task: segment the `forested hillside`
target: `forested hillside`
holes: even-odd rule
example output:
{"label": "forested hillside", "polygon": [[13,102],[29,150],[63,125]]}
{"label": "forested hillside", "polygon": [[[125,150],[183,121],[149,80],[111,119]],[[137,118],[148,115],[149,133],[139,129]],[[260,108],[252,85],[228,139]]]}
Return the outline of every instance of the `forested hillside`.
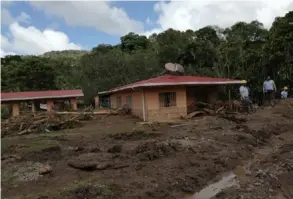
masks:
{"label": "forested hillside", "polygon": [[87,98],[90,99],[100,91],[116,86],[155,76],[161,74],[164,68],[164,64],[168,62],[175,62],[180,63],[184,66],[186,74],[219,77],[228,77],[248,80],[251,89],[259,89],[266,75],[272,76],[279,89],[285,85],[293,87],[293,12],[289,12],[285,16],[277,17],[269,30],[265,29],[259,21],[252,21],[251,23],[239,22],[226,29],[219,27],[205,27],[196,31],[192,30],[180,31],[170,29],[158,34],[153,34],[148,38],[134,33],[130,33],[122,37],[120,45],[100,45],[94,48],[90,52],[82,51],[76,51],[48,52],[41,56],[8,56],[1,59],[2,79],[2,91],[15,91],[61,89],[82,88]]}

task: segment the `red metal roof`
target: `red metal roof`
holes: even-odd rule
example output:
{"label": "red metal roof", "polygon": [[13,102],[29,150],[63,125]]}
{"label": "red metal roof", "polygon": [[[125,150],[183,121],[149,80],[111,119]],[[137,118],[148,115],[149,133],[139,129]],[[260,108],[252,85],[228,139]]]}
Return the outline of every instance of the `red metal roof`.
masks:
{"label": "red metal roof", "polygon": [[99,93],[100,94],[109,93],[123,90],[135,88],[140,87],[162,86],[187,85],[215,85],[236,84],[240,84],[243,82],[240,80],[236,80],[224,78],[203,77],[193,76],[183,76],[163,75],[165,76],[161,76],[145,80],[143,80],[133,83],[125,85],[126,86],[117,87],[108,91],[104,91]]}
{"label": "red metal roof", "polygon": [[80,89],[76,89],[78,90],[57,90],[43,91],[39,91],[19,92],[2,92],[1,95],[1,101],[9,101],[24,100],[43,99],[58,98],[77,97],[82,97],[83,95],[83,91]]}

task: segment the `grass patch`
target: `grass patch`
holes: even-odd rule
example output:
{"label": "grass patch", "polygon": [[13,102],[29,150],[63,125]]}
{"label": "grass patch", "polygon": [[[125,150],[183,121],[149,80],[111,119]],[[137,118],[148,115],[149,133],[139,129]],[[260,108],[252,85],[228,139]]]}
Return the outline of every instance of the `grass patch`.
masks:
{"label": "grass patch", "polygon": [[21,199],[19,198],[26,199],[37,198],[43,196],[49,196],[49,198],[61,199],[66,198],[95,198],[104,199],[113,198],[114,194],[116,194],[121,190],[115,185],[105,185],[101,184],[95,180],[87,180],[83,181],[75,181],[64,186],[64,187],[53,190],[48,190],[41,193],[36,193],[27,195],[17,196],[9,199]]}
{"label": "grass patch", "polygon": [[27,144],[26,145],[27,147],[22,148],[21,147],[20,152],[25,153],[36,152],[40,152],[45,149],[53,147],[59,146],[59,143],[57,141],[53,140],[36,140],[31,142],[30,142]]}
{"label": "grass patch", "polygon": [[59,142],[56,140],[37,139],[39,140],[33,139],[19,139],[21,140],[10,142],[11,141],[6,141],[8,142],[2,140],[1,146],[2,154],[4,153],[17,154],[21,156],[22,156],[28,153],[35,152],[41,152],[45,149],[51,148],[54,147],[59,147]]}

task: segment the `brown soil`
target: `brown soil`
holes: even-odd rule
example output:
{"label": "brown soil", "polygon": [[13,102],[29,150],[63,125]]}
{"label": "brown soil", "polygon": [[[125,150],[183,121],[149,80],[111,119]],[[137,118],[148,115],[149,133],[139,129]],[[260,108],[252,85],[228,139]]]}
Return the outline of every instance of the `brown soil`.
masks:
{"label": "brown soil", "polygon": [[[267,107],[250,115],[238,115],[230,117],[207,116],[189,120],[189,125],[174,127],[167,124],[161,124],[139,126],[136,119],[125,116],[114,116],[99,118],[94,121],[90,121],[84,126],[80,128],[48,133],[2,138],[2,198],[55,198],[59,199],[124,198],[173,198],[177,199],[187,197],[200,190],[217,179],[220,174],[230,171],[235,171],[240,181],[240,187],[227,189],[215,196],[222,199],[227,198],[258,198],[262,199],[273,198],[288,199],[293,197],[293,161],[293,130],[293,100],[280,101],[275,108]],[[53,171],[44,175],[39,175],[39,169],[51,166]]]}

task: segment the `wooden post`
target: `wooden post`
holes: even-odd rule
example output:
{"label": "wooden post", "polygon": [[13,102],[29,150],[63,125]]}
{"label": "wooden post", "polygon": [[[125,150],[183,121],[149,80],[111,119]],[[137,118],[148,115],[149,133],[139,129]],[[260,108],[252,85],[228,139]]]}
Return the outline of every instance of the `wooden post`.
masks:
{"label": "wooden post", "polygon": [[35,102],[33,101],[31,102],[32,110],[32,111],[35,116],[36,109]]}
{"label": "wooden post", "polygon": [[142,97],[142,101],[143,115],[143,121],[146,121],[147,120],[147,116],[146,113],[147,115],[146,110],[145,95],[145,93],[143,89],[141,92],[142,96],[140,97]]}
{"label": "wooden post", "polygon": [[74,110],[77,110],[77,102],[76,98],[71,98],[70,101],[72,109],[72,110],[76,111]]}
{"label": "wooden post", "polygon": [[229,107],[231,111],[232,109],[231,96],[231,91],[229,86],[228,89],[228,96],[229,100],[228,98],[229,102]]}
{"label": "wooden post", "polygon": [[53,103],[54,104],[52,99],[47,99],[47,110],[48,112],[52,111],[53,107]]}
{"label": "wooden post", "polygon": [[19,115],[20,111],[19,104],[17,103],[13,103],[12,106],[12,116],[15,117]]}
{"label": "wooden post", "polygon": [[99,100],[99,96],[97,96],[93,99],[95,99],[95,108],[99,108],[100,107]]}

